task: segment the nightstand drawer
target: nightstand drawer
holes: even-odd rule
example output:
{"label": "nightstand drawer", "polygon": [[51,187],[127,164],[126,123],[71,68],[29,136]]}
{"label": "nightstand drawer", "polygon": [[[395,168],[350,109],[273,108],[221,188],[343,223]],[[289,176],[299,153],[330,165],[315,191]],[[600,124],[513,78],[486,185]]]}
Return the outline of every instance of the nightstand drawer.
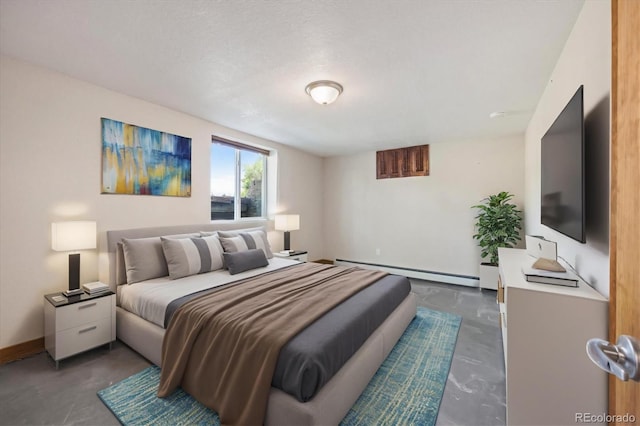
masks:
{"label": "nightstand drawer", "polygon": [[111,317],[105,318],[98,321],[84,324],[80,326],[59,332],[56,336],[56,345],[53,356],[55,361],[75,354],[110,342],[111,340]]}
{"label": "nightstand drawer", "polygon": [[90,323],[103,318],[110,318],[111,314],[111,309],[112,297],[102,297],[57,308],[56,313],[55,332],[58,332]]}

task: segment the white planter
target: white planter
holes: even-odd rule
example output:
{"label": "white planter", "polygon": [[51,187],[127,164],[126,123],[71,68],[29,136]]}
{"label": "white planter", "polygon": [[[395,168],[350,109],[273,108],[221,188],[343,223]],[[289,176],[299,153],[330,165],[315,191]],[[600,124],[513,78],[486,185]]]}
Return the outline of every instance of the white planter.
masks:
{"label": "white planter", "polygon": [[480,280],[480,288],[490,289],[493,290],[497,290],[498,286],[498,281],[499,271],[498,267],[488,264],[482,264],[480,266],[479,274]]}

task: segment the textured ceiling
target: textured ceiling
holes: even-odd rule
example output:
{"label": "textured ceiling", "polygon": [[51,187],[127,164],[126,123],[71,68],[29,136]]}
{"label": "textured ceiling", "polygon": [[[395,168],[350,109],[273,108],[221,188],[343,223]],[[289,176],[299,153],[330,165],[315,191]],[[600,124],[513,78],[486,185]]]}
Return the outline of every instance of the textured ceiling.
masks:
{"label": "textured ceiling", "polygon": [[[271,140],[326,157],[369,150],[464,139],[496,137],[523,133],[581,8],[583,0],[404,1],[358,0],[324,1],[96,0],[0,0],[0,52],[50,68],[80,79]],[[328,106],[316,105],[303,90],[309,82],[321,79],[337,80],[345,89],[336,103]],[[491,111],[516,111],[502,118],[489,119]]]}

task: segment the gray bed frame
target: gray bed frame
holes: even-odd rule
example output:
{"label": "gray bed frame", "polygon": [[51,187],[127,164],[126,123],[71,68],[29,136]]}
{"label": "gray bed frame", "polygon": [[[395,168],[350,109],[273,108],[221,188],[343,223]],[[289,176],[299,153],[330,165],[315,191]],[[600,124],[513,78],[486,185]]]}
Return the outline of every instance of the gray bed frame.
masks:
{"label": "gray bed frame", "polygon": [[[266,425],[319,425],[338,424],[350,409],[416,314],[416,302],[414,294],[410,293],[407,297],[366,341],[362,346],[338,372],[316,395],[311,401],[303,403],[286,393],[276,388],[271,389],[265,421]],[[240,223],[227,222],[212,224],[186,225],[107,231],[102,237],[100,246],[102,266],[100,277],[103,282],[107,282],[113,291],[117,292],[117,286],[123,283],[124,267],[122,253],[118,249],[118,243],[124,238],[140,238],[205,231],[225,230],[263,226],[268,227],[268,221],[249,221]],[[117,306],[116,311],[116,337],[156,365],[161,366],[161,348],[165,330]]]}

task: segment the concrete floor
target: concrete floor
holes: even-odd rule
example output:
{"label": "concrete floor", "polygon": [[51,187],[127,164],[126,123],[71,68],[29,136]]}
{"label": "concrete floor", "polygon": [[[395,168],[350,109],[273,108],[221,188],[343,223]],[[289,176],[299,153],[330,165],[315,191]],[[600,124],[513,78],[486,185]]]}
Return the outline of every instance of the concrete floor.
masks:
{"label": "concrete floor", "polygon": [[436,424],[441,425],[466,425],[473,426],[506,424],[506,395],[504,361],[501,331],[499,325],[499,309],[497,304],[495,291],[451,285],[439,284],[424,281],[412,280],[412,289],[418,296],[418,305],[441,311],[450,312],[463,317],[451,367]]}
{"label": "concrete floor", "polygon": [[[119,425],[118,421],[97,397],[96,392],[117,382],[147,367],[150,363],[119,341],[114,343],[111,352],[106,346],[98,348],[62,361],[59,370],[55,370],[55,364],[45,352],[25,359],[0,366],[0,425]],[[412,279],[413,290],[418,296],[418,305],[463,316],[453,361],[437,421],[437,425],[504,425],[506,416],[504,369],[501,335],[498,323],[498,307],[495,301],[495,292],[473,288],[440,284]]]}

